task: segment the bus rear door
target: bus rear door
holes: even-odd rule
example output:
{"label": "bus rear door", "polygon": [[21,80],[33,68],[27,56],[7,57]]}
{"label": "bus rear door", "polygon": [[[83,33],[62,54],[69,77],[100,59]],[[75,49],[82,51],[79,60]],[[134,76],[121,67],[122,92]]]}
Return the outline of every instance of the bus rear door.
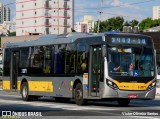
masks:
{"label": "bus rear door", "polygon": [[11,70],[10,68],[11,72],[11,89],[15,89],[16,91],[17,87],[17,83],[18,71],[18,64],[19,56],[19,52],[17,51],[12,51],[11,56]]}

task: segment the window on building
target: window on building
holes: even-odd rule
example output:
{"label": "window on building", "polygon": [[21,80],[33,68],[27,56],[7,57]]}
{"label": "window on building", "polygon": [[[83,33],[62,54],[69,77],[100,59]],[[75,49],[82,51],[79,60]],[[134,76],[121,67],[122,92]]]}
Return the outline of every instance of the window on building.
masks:
{"label": "window on building", "polygon": [[37,5],[35,2],[35,7]]}
{"label": "window on building", "polygon": [[35,16],[37,14],[36,10],[35,12]]}

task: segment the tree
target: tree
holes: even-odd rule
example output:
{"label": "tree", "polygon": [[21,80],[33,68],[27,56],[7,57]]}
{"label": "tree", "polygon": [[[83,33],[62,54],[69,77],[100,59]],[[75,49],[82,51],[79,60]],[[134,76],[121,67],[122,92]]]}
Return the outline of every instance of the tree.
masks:
{"label": "tree", "polygon": [[7,33],[8,31],[8,36],[16,36],[16,32],[10,32],[8,29]]}
{"label": "tree", "polygon": [[160,19],[154,20],[150,19],[152,18],[147,18],[143,20],[142,20],[139,25],[140,30],[144,30],[152,27],[160,26]]}
{"label": "tree", "polygon": [[[123,27],[124,18],[122,17],[117,16],[119,17],[114,17],[101,22],[100,21],[99,30],[101,32],[115,30],[122,31]],[[98,20],[95,25],[94,33],[95,32],[97,32],[98,24]]]}
{"label": "tree", "polygon": [[130,26],[131,24],[127,21],[125,21],[124,26]]}
{"label": "tree", "polygon": [[130,23],[132,27],[137,26],[138,26],[139,21],[138,21],[135,19],[130,22]]}

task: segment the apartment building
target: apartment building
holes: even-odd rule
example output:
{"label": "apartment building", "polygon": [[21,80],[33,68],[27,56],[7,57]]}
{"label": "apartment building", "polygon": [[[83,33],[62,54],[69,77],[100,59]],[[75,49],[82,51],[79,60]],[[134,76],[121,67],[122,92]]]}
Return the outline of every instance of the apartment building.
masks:
{"label": "apartment building", "polygon": [[0,24],[3,24],[4,21],[10,21],[10,8],[9,7],[5,7],[1,2],[0,5]]}
{"label": "apartment building", "polygon": [[94,22],[92,16],[84,16],[83,21],[81,22],[76,22],[75,27],[75,31],[78,32],[93,32],[94,26]]}
{"label": "apartment building", "polygon": [[70,32],[71,32],[71,28],[73,28],[73,24],[74,20],[73,21],[74,16],[73,12],[74,8],[74,0],[16,0],[16,35],[19,36],[24,35],[28,35],[33,34],[31,35],[42,34],[64,34]]}
{"label": "apartment building", "polygon": [[153,20],[158,19],[160,18],[160,6],[153,6]]}

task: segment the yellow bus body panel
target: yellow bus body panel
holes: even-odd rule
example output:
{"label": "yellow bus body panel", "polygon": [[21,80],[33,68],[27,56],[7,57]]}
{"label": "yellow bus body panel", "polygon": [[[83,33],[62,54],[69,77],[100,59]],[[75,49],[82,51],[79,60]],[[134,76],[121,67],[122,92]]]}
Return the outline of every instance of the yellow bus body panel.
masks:
{"label": "yellow bus body panel", "polygon": [[17,84],[17,90],[20,90],[20,87],[21,81],[18,81]]}
{"label": "yellow bus body panel", "polygon": [[3,81],[3,90],[10,90],[10,81],[4,80]]}
{"label": "yellow bus body panel", "polygon": [[28,82],[29,86],[29,91],[33,91],[46,92],[53,92],[53,86],[52,81],[30,81]]}
{"label": "yellow bus body panel", "polygon": [[130,82],[132,83],[126,82],[121,82],[121,83],[115,80],[113,82],[117,85],[120,90],[147,90],[148,86],[152,83],[151,81],[147,83],[136,83]]}

